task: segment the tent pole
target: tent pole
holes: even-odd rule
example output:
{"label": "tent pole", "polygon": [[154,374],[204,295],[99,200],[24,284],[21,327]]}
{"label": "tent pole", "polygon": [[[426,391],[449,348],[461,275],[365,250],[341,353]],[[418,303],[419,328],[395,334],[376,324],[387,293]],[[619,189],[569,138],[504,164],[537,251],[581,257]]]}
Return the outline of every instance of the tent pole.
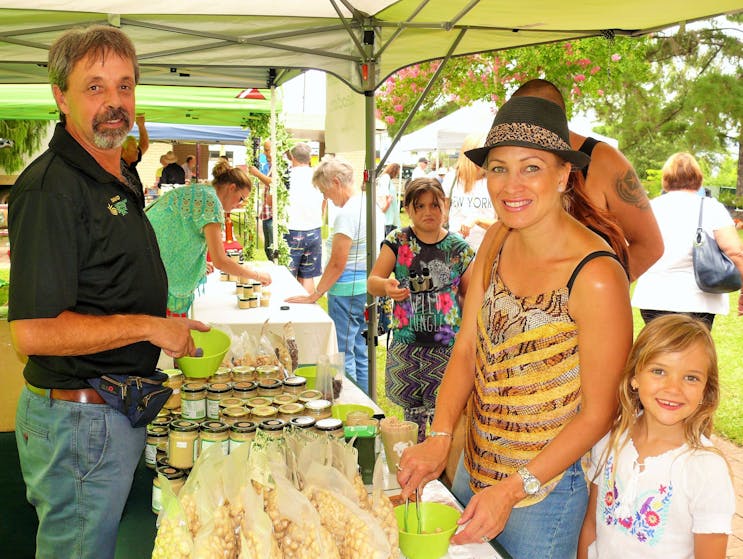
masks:
{"label": "tent pole", "polygon": [[270,131],[271,153],[272,162],[271,167],[270,193],[273,207],[272,210],[273,213],[272,226],[273,248],[271,252],[273,262],[277,262],[278,252],[278,201],[277,196],[278,174],[278,168],[276,137],[276,111],[275,102],[276,87],[272,81],[270,88]]}
{"label": "tent pole", "polygon": [[[375,99],[374,90],[364,92],[365,98],[366,144],[364,180],[366,199],[367,227],[366,235],[367,241],[366,245],[367,255],[367,276],[374,266],[375,260],[376,246],[381,240],[376,239],[376,218],[375,155],[376,151],[375,146],[376,123],[375,110]],[[375,298],[367,292],[367,305],[368,313],[367,336],[369,382],[368,393],[373,401],[377,401],[376,382],[376,363],[377,311],[376,307],[373,303]]]}

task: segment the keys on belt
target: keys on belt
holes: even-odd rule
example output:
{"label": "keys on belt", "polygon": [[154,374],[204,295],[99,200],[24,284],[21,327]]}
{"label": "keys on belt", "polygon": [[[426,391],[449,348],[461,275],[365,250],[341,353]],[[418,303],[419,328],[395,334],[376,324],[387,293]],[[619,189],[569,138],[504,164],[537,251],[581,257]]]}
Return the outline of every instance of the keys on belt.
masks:
{"label": "keys on belt", "polygon": [[50,389],[41,389],[26,382],[26,387],[32,392],[40,396],[54,400],[66,401],[79,403],[98,404],[106,404],[103,399],[93,388],[81,389],[60,389],[56,388]]}

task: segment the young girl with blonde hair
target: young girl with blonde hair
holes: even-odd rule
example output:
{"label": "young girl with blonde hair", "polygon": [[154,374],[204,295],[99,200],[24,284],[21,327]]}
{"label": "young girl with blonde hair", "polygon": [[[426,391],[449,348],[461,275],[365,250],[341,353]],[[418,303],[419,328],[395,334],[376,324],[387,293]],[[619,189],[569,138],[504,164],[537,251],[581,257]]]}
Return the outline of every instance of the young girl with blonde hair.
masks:
{"label": "young girl with blonde hair", "polygon": [[691,559],[724,559],[735,508],[735,498],[729,470],[725,460],[710,441],[714,413],[719,402],[719,382],[716,352],[709,331],[703,322],[685,315],[671,314],[652,320],[640,333],[631,350],[619,389],[620,408],[612,429],[593,449],[589,477],[592,481],[587,512],[579,540],[578,559],[641,557],[645,559],[658,558]]}

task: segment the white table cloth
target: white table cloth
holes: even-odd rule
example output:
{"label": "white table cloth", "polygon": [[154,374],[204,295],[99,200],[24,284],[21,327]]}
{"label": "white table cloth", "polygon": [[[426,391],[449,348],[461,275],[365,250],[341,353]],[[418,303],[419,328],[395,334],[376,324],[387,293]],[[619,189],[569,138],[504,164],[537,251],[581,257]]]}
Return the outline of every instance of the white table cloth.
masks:
{"label": "white table cloth", "polygon": [[[239,335],[246,331],[257,339],[265,321],[269,319],[269,329],[279,335],[283,335],[283,326],[288,322],[292,322],[298,347],[300,364],[315,364],[319,355],[329,355],[338,351],[335,325],[327,313],[318,304],[292,304],[284,302],[286,298],[295,295],[306,295],[306,291],[290,273],[287,268],[260,261],[259,266],[272,276],[272,284],[266,288],[270,290],[270,306],[246,309],[238,308],[235,281],[220,281],[220,273],[216,271],[208,276],[204,292],[197,294],[192,308],[193,318]],[[289,306],[288,310],[281,310],[281,306]]]}

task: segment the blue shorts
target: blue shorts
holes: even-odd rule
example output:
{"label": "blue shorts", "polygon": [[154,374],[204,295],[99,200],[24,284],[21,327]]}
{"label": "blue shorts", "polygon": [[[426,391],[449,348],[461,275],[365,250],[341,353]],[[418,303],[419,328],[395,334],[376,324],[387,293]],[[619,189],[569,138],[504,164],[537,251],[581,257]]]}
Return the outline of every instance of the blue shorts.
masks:
{"label": "blue shorts", "polygon": [[322,247],[321,228],[304,231],[294,230],[290,230],[284,237],[290,251],[290,257],[289,268],[292,274],[298,278],[314,278],[322,275]]}

